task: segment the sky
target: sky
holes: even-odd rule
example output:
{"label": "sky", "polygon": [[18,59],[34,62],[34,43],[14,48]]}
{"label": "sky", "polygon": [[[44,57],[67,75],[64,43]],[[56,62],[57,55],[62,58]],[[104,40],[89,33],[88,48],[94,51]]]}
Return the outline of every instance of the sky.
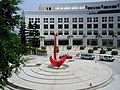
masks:
{"label": "sky", "polygon": [[35,10],[39,9],[39,5],[43,3],[75,3],[88,2],[92,2],[105,1],[110,1],[108,0],[23,0],[23,4],[19,5],[22,10]]}

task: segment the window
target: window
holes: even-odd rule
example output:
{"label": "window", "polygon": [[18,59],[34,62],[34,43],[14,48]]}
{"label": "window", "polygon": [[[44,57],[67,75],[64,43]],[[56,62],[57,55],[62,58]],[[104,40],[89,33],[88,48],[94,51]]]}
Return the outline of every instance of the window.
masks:
{"label": "window", "polygon": [[102,33],[102,35],[107,35],[107,30],[103,30]]}
{"label": "window", "polygon": [[79,30],[79,35],[83,35],[83,30]]}
{"label": "window", "polygon": [[51,10],[51,7],[47,7],[47,10]]}
{"label": "window", "polygon": [[93,20],[93,22],[98,22],[98,17],[94,17]]}
{"label": "window", "polygon": [[113,28],[113,24],[109,24],[109,28]]}
{"label": "window", "polygon": [[73,24],[73,29],[77,29],[77,24]]}
{"label": "window", "polygon": [[120,28],[120,23],[119,24],[118,22],[117,27]]}
{"label": "window", "polygon": [[44,35],[48,35],[48,31],[44,31]]}
{"label": "window", "polygon": [[96,35],[98,35],[98,31],[96,30],[94,30],[93,34]]}
{"label": "window", "polygon": [[92,17],[88,17],[87,20],[87,22],[92,22]]}
{"label": "window", "polygon": [[62,23],[63,22],[63,18],[58,18],[58,23]]}
{"label": "window", "polygon": [[87,24],[87,28],[92,28],[92,24]]}
{"label": "window", "polygon": [[111,35],[113,34],[113,30],[109,30],[108,34],[109,32],[109,35]]}
{"label": "window", "polygon": [[64,23],[69,23],[69,18],[64,18]]}
{"label": "window", "polygon": [[107,24],[102,24],[102,28],[107,28]]}
{"label": "window", "polygon": [[72,22],[77,22],[77,18],[72,18]]}
{"label": "window", "polygon": [[51,10],[51,7],[49,7],[49,10]]}
{"label": "window", "polygon": [[88,30],[87,33],[87,35],[92,35],[92,30]]}
{"label": "window", "polygon": [[98,28],[98,24],[94,24],[93,26],[95,30],[96,29]]}
{"label": "window", "polygon": [[48,18],[44,18],[44,23],[48,23]]}
{"label": "window", "polygon": [[63,29],[63,25],[62,24],[58,24],[58,29]]}
{"label": "window", "polygon": [[29,18],[29,22],[33,23],[34,21],[34,19],[33,18]]}
{"label": "window", "polygon": [[108,6],[104,6],[104,9],[108,9],[110,7]]}
{"label": "window", "polygon": [[54,23],[54,18],[50,18],[50,23]]}
{"label": "window", "polygon": [[118,16],[117,19],[118,23],[120,20],[120,16]]}
{"label": "window", "polygon": [[69,35],[69,31],[67,30],[65,30],[64,33],[64,35]]}
{"label": "window", "polygon": [[79,29],[83,29],[83,24],[79,24]]}
{"label": "window", "polygon": [[69,29],[69,24],[64,24],[64,29]]}
{"label": "window", "polygon": [[40,23],[40,18],[35,18],[35,22],[37,23]]}
{"label": "window", "polygon": [[114,18],[113,17],[109,17],[109,22],[113,22],[114,20]]}
{"label": "window", "polygon": [[83,18],[79,18],[79,22],[83,22]]}
{"label": "window", "polygon": [[63,31],[61,30],[59,30],[58,33],[58,35],[63,35]]}
{"label": "window", "polygon": [[54,25],[52,23],[50,26],[50,29],[54,29]]}
{"label": "window", "polygon": [[73,30],[73,35],[77,35],[77,30]]}
{"label": "window", "polygon": [[117,35],[120,35],[120,31],[117,31]]}
{"label": "window", "polygon": [[54,31],[50,31],[50,35],[54,35]]}
{"label": "window", "polygon": [[48,24],[44,24],[44,29],[48,29]]}
{"label": "window", "polygon": [[107,17],[102,17],[102,22],[107,22]]}

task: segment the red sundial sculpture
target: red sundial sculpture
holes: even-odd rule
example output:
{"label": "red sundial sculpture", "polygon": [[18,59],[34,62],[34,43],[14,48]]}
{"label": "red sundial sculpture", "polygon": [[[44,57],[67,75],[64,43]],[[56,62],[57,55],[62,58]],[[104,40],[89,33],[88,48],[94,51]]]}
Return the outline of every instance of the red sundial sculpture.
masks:
{"label": "red sundial sculpture", "polygon": [[51,55],[50,57],[50,61],[53,66],[55,66],[59,67],[65,62],[66,58],[66,56],[64,56],[64,57],[60,59],[56,59],[56,32],[54,32],[54,59]]}

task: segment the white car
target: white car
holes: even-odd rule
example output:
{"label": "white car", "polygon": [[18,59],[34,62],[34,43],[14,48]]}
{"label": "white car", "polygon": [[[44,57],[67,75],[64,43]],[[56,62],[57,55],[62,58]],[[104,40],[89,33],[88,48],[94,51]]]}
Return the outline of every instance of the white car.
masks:
{"label": "white car", "polygon": [[93,60],[95,57],[93,54],[87,53],[82,53],[80,56],[80,58],[85,59],[89,59]]}
{"label": "white car", "polygon": [[100,55],[99,58],[99,60],[109,61],[113,62],[115,59],[112,55]]}

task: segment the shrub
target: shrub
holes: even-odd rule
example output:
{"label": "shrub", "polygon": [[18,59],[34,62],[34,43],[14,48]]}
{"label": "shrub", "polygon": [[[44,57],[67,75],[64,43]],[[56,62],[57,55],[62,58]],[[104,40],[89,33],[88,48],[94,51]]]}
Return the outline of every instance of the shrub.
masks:
{"label": "shrub", "polygon": [[44,46],[42,46],[41,49],[46,49],[46,47]]}
{"label": "shrub", "polygon": [[112,51],[112,47],[107,47],[107,51]]}
{"label": "shrub", "polygon": [[93,47],[93,50],[98,50],[98,47]]}
{"label": "shrub", "polygon": [[31,48],[33,54],[36,54],[36,48]]}
{"label": "shrub", "polygon": [[42,53],[46,53],[48,51],[45,49],[38,49],[37,51]]}
{"label": "shrub", "polygon": [[106,54],[106,51],[103,49],[101,49],[100,52],[100,54]]}
{"label": "shrub", "polygon": [[37,52],[44,53],[48,52],[47,51],[45,46],[41,46],[43,47],[37,49]]}
{"label": "shrub", "polygon": [[113,51],[112,50],[111,55],[118,55],[118,51]]}
{"label": "shrub", "polygon": [[80,50],[84,50],[86,46],[80,46]]}
{"label": "shrub", "polygon": [[67,46],[67,50],[70,50],[72,47],[73,46]]}
{"label": "shrub", "polygon": [[89,53],[93,53],[95,51],[93,49],[89,49],[88,52]]}

